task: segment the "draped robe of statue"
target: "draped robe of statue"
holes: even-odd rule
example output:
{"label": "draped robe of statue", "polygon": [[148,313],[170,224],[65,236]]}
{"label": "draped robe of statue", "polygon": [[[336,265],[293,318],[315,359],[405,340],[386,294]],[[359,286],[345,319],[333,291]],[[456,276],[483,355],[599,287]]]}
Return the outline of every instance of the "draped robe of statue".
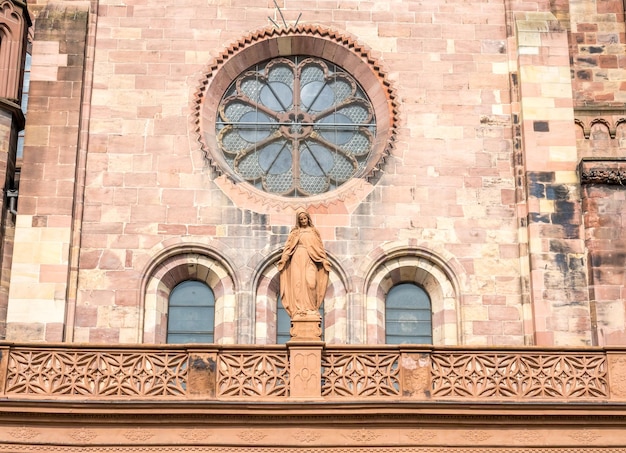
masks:
{"label": "draped robe of statue", "polygon": [[314,226],[293,228],[285,244],[279,266],[281,300],[285,309],[292,319],[297,314],[301,315],[317,313],[323,301],[327,287],[330,265],[319,233]]}

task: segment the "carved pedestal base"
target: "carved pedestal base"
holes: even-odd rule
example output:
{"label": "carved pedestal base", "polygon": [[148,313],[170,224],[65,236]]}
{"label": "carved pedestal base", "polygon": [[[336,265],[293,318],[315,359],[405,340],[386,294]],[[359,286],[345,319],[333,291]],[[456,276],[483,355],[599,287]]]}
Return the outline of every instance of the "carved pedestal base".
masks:
{"label": "carved pedestal base", "polygon": [[295,398],[317,399],[321,397],[321,358],[324,344],[321,340],[321,318],[318,312],[310,312],[308,313],[298,313],[293,316],[290,331],[291,339],[287,344],[289,349],[290,359],[290,397]]}
{"label": "carved pedestal base", "polygon": [[321,341],[321,319],[319,313],[314,312],[312,313],[296,314],[292,317],[290,334],[291,336],[291,341],[301,342],[304,341],[313,341],[317,342]]}

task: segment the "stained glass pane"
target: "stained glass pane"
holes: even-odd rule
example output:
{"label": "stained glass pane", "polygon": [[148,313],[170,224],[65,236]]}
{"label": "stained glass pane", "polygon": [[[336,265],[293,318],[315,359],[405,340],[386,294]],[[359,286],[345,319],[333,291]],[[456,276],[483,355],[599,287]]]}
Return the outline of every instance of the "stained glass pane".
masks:
{"label": "stained glass pane", "polygon": [[333,167],[334,164],[332,152],[327,148],[318,144],[305,142],[300,150],[301,169],[307,174],[313,176],[325,176]]}
{"label": "stained glass pane", "polygon": [[293,93],[291,87],[281,82],[270,82],[265,84],[261,90],[260,100],[264,105],[277,112],[287,111],[292,105]]}
{"label": "stained glass pane", "polygon": [[420,287],[412,283],[403,283],[394,286],[389,292],[386,299],[385,314],[386,344],[432,344],[432,317],[430,300],[427,293]]}
{"label": "stained glass pane", "polygon": [[259,165],[265,173],[277,175],[284,173],[291,169],[292,165],[292,156],[288,141],[277,142],[279,141],[270,144],[262,148],[259,152]]}
{"label": "stained glass pane", "polygon": [[249,183],[266,191],[288,196],[306,196],[319,194],[333,189],[359,174],[365,167],[376,132],[375,120],[371,103],[356,81],[340,67],[321,59],[302,56],[277,58],[254,66],[243,72],[231,85],[222,99],[216,124],[220,148],[232,170]]}
{"label": "stained glass pane", "polygon": [[215,304],[213,292],[206,284],[198,281],[184,281],[175,287],[170,294],[169,301],[168,320],[167,343],[213,343]]}

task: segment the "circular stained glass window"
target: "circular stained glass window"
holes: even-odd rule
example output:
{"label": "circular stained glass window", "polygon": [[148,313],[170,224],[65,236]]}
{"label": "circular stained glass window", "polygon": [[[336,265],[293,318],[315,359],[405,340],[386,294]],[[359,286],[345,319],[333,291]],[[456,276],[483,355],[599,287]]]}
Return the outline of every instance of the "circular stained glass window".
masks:
{"label": "circular stained glass window", "polygon": [[219,106],[216,124],[217,143],[225,160],[235,174],[261,190],[279,195],[299,197],[325,193],[362,174],[366,166],[376,132],[374,112],[370,101],[355,79],[338,66],[319,58],[293,56],[288,58],[276,58],[251,67],[236,78],[224,95]]}

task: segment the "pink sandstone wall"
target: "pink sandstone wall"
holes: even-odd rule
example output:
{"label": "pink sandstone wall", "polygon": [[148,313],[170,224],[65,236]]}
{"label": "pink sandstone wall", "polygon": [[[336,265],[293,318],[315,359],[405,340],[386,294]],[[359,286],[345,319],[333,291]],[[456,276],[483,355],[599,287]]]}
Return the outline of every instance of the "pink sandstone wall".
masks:
{"label": "pink sandstone wall", "polygon": [[[34,109],[43,115],[28,128],[23,207],[19,215],[8,319],[10,339],[104,343],[159,341],[169,286],[154,279],[159,275],[197,275],[169,265],[176,255],[190,266],[206,266],[206,282],[228,289],[218,306],[218,343],[267,343],[254,324],[259,302],[273,311],[271,290],[272,266],[298,207],[308,207],[335,264],[331,294],[333,342],[378,343],[384,341],[380,327],[383,293],[394,283],[410,280],[431,288],[437,344],[519,345],[590,345],[592,339],[587,270],[577,169],[578,159],[567,26],[558,22],[564,7],[550,2],[486,0],[473,2],[432,0],[278,2],[288,22],[319,30],[345,37],[344,46],[362,51],[394,93],[395,142],[377,178],[353,185],[351,190],[317,197],[313,202],[267,199],[227,180],[209,165],[195,132],[197,94],[205,84],[212,97],[210,73],[256,38],[252,30],[272,30],[268,15],[279,20],[273,1],[189,1],[182,4],[151,0],[120,2],[33,3],[36,20],[33,65]],[[66,46],[52,18],[57,13],[74,40]]]}
{"label": "pink sandstone wall", "polygon": [[24,132],[29,137],[25,142],[19,202],[19,214],[17,218],[7,321],[7,337],[28,340],[60,341],[64,339],[64,328],[69,288],[72,277],[70,270],[70,248],[78,247],[78,241],[71,247],[73,227],[81,225],[75,210],[80,204],[81,189],[77,184],[84,164],[79,157],[81,127],[89,123],[81,110],[83,81],[91,77],[84,71],[88,6],[80,1],[66,3],[51,3],[44,6],[31,6],[35,24],[32,47],[33,56],[28,113],[29,122]]}
{"label": "pink sandstone wall", "polygon": [[623,51],[626,44],[626,37],[624,27],[624,5],[622,1],[597,0],[589,0],[582,2],[570,2],[569,11],[571,25],[570,46],[572,62],[572,72],[575,104],[580,107],[600,106],[604,107],[611,106],[623,107],[626,97],[626,56]]}
{"label": "pink sandstone wall", "polygon": [[600,345],[621,345],[625,342],[626,308],[624,289],[624,239],[626,235],[623,214],[625,208],[623,187],[619,179],[624,177],[624,165],[622,160],[626,154],[626,135],[624,103],[626,96],[625,74],[626,60],[624,49],[626,44],[623,3],[597,0],[572,4],[570,8],[571,26],[570,45],[573,65],[572,72],[575,93],[576,117],[578,121],[577,142],[579,159],[588,159],[580,167],[581,178],[587,182],[583,187],[582,198],[582,207],[584,214],[585,240],[588,257],[590,293],[596,342]]}

